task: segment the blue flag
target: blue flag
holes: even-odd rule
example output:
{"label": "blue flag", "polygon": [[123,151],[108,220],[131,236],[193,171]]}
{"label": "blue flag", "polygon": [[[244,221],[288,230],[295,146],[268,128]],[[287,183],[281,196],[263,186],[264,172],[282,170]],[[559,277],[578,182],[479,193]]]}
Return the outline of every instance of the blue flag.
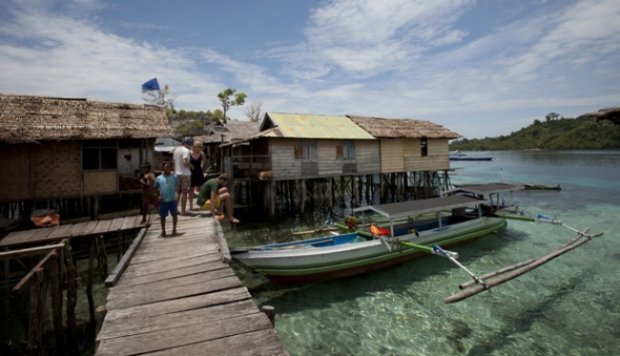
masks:
{"label": "blue flag", "polygon": [[159,84],[156,77],[142,84],[142,92],[145,92],[153,90],[160,90]]}

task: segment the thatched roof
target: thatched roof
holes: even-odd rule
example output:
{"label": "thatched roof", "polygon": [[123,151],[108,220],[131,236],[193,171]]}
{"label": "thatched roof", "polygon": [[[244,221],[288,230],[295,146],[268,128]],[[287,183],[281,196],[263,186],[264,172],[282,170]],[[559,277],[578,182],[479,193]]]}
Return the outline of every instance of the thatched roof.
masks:
{"label": "thatched roof", "polygon": [[90,101],[85,99],[56,98],[50,97],[0,94],[0,142],[11,143],[23,143],[47,140],[83,140],[87,139],[144,138],[151,138],[174,135],[163,108],[158,106]]}
{"label": "thatched roof", "polygon": [[391,119],[372,117],[368,117],[347,115],[351,120],[376,138],[437,138],[454,139],[462,136],[461,135],[442,126],[425,120],[403,119]]}
{"label": "thatched roof", "polygon": [[222,143],[222,136],[224,136],[224,143],[233,143],[248,140],[259,132],[260,123],[256,122],[239,121],[235,120],[230,120],[223,126],[215,126],[210,129],[211,134],[195,136],[194,139],[206,144],[211,143]]}

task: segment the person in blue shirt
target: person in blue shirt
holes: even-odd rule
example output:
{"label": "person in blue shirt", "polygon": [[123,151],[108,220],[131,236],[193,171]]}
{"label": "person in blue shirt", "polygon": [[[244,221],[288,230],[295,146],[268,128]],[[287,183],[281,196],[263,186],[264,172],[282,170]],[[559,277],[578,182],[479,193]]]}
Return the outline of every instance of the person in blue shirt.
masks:
{"label": "person in blue shirt", "polygon": [[166,219],[169,213],[172,215],[173,228],[171,236],[177,235],[177,217],[178,213],[177,208],[176,193],[179,187],[179,181],[176,175],[172,174],[172,163],[167,161],[163,165],[163,174],[159,175],[155,180],[154,186],[156,189],[160,199],[159,211],[161,220],[161,228],[162,230],[161,237],[167,237],[165,226],[166,224]]}

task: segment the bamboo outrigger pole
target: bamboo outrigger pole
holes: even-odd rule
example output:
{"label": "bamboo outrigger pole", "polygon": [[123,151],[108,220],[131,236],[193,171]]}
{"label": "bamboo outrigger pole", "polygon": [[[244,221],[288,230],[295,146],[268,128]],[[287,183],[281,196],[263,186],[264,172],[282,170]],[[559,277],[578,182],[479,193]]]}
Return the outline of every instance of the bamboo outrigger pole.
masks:
{"label": "bamboo outrigger pole", "polygon": [[461,284],[465,289],[461,292],[444,299],[444,303],[452,303],[460,301],[515,278],[532,270],[573,249],[591,240],[592,238],[602,236],[603,233],[593,235],[587,234],[588,227],[583,232],[578,231],[577,236],[572,240],[549,253],[543,256],[510,266],[488,274],[488,278],[484,284],[468,283]]}

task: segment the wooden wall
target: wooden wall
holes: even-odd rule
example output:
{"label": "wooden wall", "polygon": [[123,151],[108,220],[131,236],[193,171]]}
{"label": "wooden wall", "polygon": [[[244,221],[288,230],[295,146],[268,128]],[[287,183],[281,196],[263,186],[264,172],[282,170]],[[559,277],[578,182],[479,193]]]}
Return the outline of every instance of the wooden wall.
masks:
{"label": "wooden wall", "polygon": [[375,174],[379,172],[381,168],[380,145],[379,140],[361,140],[356,142],[356,151],[357,163],[357,172],[361,174]]}
{"label": "wooden wall", "polygon": [[[115,193],[119,191],[119,177],[118,170],[102,170],[82,171],[82,147],[80,141],[46,141],[39,143],[10,145],[6,144],[0,144],[0,196],[0,202],[9,202],[36,199],[73,198],[83,196]],[[129,177],[137,174],[140,164],[140,148],[127,148],[131,153],[131,164],[126,167]],[[142,155],[143,160],[154,159],[152,139],[146,144],[146,154]],[[126,152],[118,151],[124,155],[118,158],[120,166]],[[136,140],[136,145],[141,144]]]}
{"label": "wooden wall", "polygon": [[356,149],[356,155],[355,159],[336,159],[336,146],[344,144],[343,140],[316,140],[317,148],[317,161],[306,161],[295,159],[294,152],[294,145],[304,142],[306,140],[290,139],[271,139],[269,143],[269,148],[271,159],[271,166],[274,180],[314,178],[366,173],[377,173],[380,165],[379,160],[379,146],[378,142],[371,140],[363,140],[355,141]]}
{"label": "wooden wall", "polygon": [[405,139],[380,139],[381,165],[381,173],[404,172],[404,153]]}
{"label": "wooden wall", "polygon": [[291,139],[272,139],[269,143],[269,149],[271,158],[272,172],[274,180],[283,179],[291,179],[300,178],[301,172],[302,160],[295,160],[293,147],[296,142],[300,142],[299,140]]}
{"label": "wooden wall", "polygon": [[390,173],[408,171],[433,171],[449,169],[449,161],[448,156],[449,152],[448,139],[428,139],[427,144],[427,156],[422,157],[421,152],[421,139],[381,139],[381,173]]}
{"label": "wooden wall", "polygon": [[64,141],[60,142],[48,142],[38,145],[31,145],[34,147],[32,156],[33,168],[33,186],[34,190],[33,199],[40,199],[79,196],[81,191],[81,171],[81,145],[79,141]]}
{"label": "wooden wall", "polygon": [[10,145],[0,144],[0,188],[0,201],[14,201],[28,198],[30,196],[29,189],[29,174],[29,145]]}

